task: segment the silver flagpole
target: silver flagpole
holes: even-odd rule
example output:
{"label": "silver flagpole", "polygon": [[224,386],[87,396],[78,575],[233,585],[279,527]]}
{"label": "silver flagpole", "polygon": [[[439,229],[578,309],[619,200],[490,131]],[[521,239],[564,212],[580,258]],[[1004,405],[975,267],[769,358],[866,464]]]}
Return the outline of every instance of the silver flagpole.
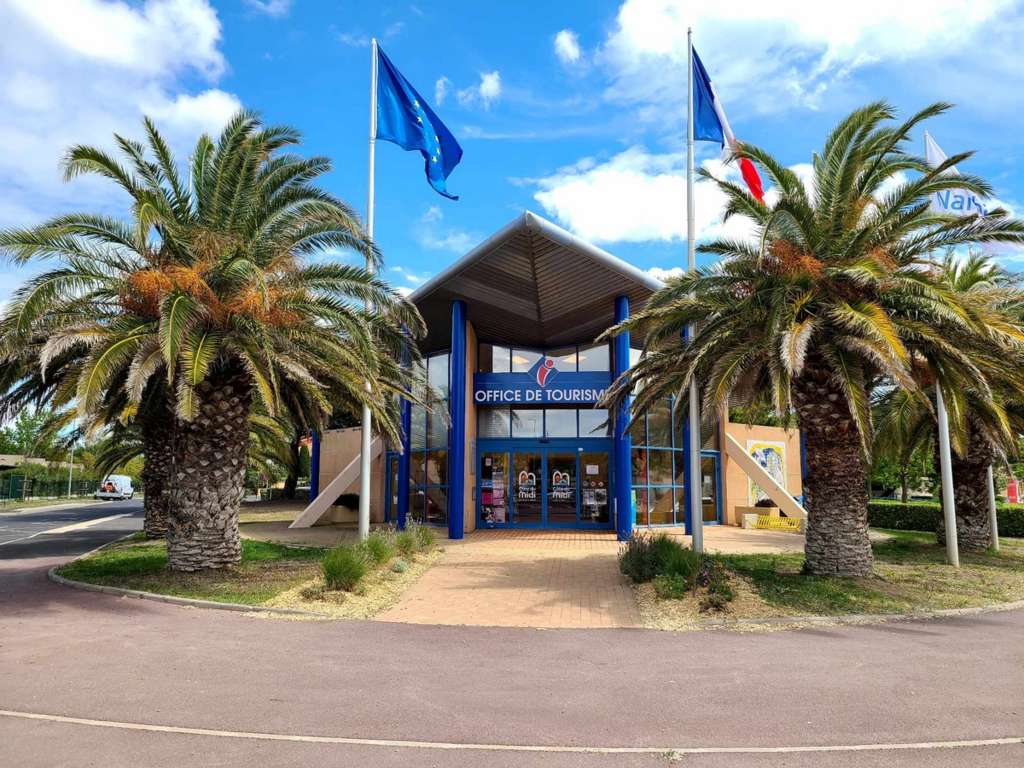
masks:
{"label": "silver flagpole", "polygon": [[942,496],[946,540],[947,562],[955,567],[959,567],[958,539],[956,523],[954,490],[951,465],[950,444],[948,417],[940,384],[936,381],[936,403],[938,423]]}
{"label": "silver flagpole", "polygon": [[[701,425],[699,396],[696,378],[690,381],[688,417],[688,451],[690,485],[688,489],[691,511],[691,536],[693,551],[703,552],[703,519],[701,461]],[[688,27],[687,149],[687,242],[688,272],[696,271],[695,248],[694,160],[694,101],[692,29]],[[691,324],[687,330],[691,343],[695,335],[695,325]]]}
{"label": "silver flagpole", "polygon": [[991,546],[994,551],[998,552],[1000,548],[999,541],[997,509],[994,482],[994,474],[992,465],[989,465],[987,472],[990,530],[991,528]]}
{"label": "silver flagpole", "polygon": [[[370,514],[372,418],[369,406],[364,403],[362,410],[359,507],[358,512],[358,530],[360,539],[366,539],[369,534]],[[374,188],[375,166],[375,144],[377,128],[377,93],[378,61],[377,42],[375,38],[371,41],[371,75],[368,156],[369,160],[368,173],[368,195],[366,229],[369,238],[373,239],[374,229]],[[366,269],[372,270],[372,261],[367,254]],[[370,385],[367,381],[366,390],[370,391]]]}

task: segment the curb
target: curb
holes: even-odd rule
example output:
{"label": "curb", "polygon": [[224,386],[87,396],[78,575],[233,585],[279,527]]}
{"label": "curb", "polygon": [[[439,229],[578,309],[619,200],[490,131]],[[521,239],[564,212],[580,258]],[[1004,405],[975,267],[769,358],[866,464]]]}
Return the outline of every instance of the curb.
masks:
{"label": "curb", "polygon": [[164,595],[144,591],[113,587],[72,580],[57,574],[58,569],[91,555],[111,545],[127,539],[137,533],[133,532],[48,569],[47,576],[49,580],[59,585],[79,590],[116,596],[147,600],[180,606],[245,613],[267,613],[279,615],[296,615],[324,619],[336,618],[326,614],[300,609],[265,607]]}
{"label": "curb", "polygon": [[827,615],[784,616],[757,619],[701,619],[698,629],[729,628],[751,626],[783,626],[795,624],[827,625],[853,625],[890,623],[912,621],[934,620],[948,618],[966,617],[1024,609],[1024,599],[1012,602],[1000,603],[984,606],[893,614],[851,614],[831,616]]}

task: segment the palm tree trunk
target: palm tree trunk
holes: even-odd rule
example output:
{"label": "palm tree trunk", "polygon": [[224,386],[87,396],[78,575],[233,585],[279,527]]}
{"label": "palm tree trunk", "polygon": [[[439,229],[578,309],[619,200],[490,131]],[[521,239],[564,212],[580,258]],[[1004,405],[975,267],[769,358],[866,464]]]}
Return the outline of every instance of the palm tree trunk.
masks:
{"label": "palm tree trunk", "polygon": [[170,428],[169,423],[167,430],[143,428],[143,438],[144,460],[142,479],[144,487],[144,531],[146,538],[152,539],[165,538],[168,529],[170,509],[170,491],[169,475],[172,463]]}
{"label": "palm tree trunk", "polygon": [[909,500],[909,491],[908,474],[904,466],[904,471],[900,472],[901,492],[901,500],[905,505]]}
{"label": "palm tree trunk", "polygon": [[190,422],[179,421],[174,449],[174,499],[168,534],[168,564],[171,570],[186,571],[226,567],[241,562],[241,548],[238,524],[238,509],[243,496],[249,432],[248,421],[251,404],[251,386],[247,377],[236,369],[214,371],[198,389],[199,406],[196,417]]}
{"label": "palm tree trunk", "polygon": [[808,514],[805,549],[805,571],[813,575],[859,577],[871,574],[873,556],[868,531],[867,504],[867,471],[860,448],[859,434],[846,403],[846,396],[835,384],[825,366],[808,366],[801,377],[793,383],[793,398],[806,448],[807,475],[804,484],[805,503]]}
{"label": "palm tree trunk", "polygon": [[[969,426],[969,436],[966,456],[952,455],[952,464],[958,545],[960,551],[983,552],[991,546],[991,530],[988,507],[988,490],[987,471],[994,459],[995,452],[991,444],[972,422]],[[945,545],[945,527],[944,518],[940,516],[936,534],[939,544]]]}
{"label": "palm tree trunk", "polygon": [[168,530],[170,510],[170,475],[173,457],[172,453],[174,418],[169,406],[163,382],[158,382],[147,399],[147,409],[143,411],[140,421],[144,460],[142,475],[144,490],[144,535],[150,539],[165,538]]}

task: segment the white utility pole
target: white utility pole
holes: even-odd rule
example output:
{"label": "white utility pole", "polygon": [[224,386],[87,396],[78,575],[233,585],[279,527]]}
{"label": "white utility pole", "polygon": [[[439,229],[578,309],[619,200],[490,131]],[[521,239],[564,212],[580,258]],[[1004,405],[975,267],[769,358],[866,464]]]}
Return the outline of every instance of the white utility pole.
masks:
{"label": "white utility pole", "polygon": [[987,473],[990,531],[991,531],[991,546],[993,550],[998,552],[1000,548],[999,540],[997,511],[995,490],[994,483],[994,474],[992,465],[989,465]]}
{"label": "white utility pole", "polygon": [[[368,405],[364,404],[362,410],[360,469],[360,485],[358,519],[359,539],[365,539],[369,536],[371,476],[372,416]],[[378,54],[377,42],[375,38],[371,41],[371,76],[368,155],[369,160],[368,175],[368,198],[366,228],[368,237],[372,240],[374,232],[374,188],[375,166],[375,145],[377,129],[377,100]],[[366,269],[371,270],[373,266],[369,253],[366,259]],[[370,391],[370,382],[365,385]]]}
{"label": "white utility pole", "polygon": [[959,567],[958,539],[956,522],[954,490],[951,465],[950,444],[948,417],[940,384],[936,381],[936,406],[938,423],[941,483],[944,520],[946,539],[947,562],[955,567]]}
{"label": "white utility pole", "polygon": [[[691,511],[691,538],[693,551],[703,552],[703,518],[701,456],[701,426],[699,394],[696,379],[690,381],[688,416],[688,454],[690,483],[688,489]],[[692,29],[688,28],[687,130],[687,268],[691,273],[696,271],[695,247],[694,164],[694,101]],[[689,342],[695,338],[695,325],[691,324],[688,329]]]}

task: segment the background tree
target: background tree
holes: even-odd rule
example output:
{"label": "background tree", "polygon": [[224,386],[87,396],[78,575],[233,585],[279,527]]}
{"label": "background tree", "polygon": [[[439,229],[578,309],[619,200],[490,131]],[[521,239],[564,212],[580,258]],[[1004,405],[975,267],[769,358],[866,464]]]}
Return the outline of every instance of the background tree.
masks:
{"label": "background tree", "polygon": [[[756,231],[752,240],[719,239],[700,246],[700,252],[722,260],[714,266],[667,282],[637,315],[605,335],[628,329],[644,340],[644,358],[610,389],[604,403],[613,407],[635,388],[634,415],[671,395],[682,396],[695,376],[703,392],[703,413],[709,419],[729,404],[769,397],[780,414],[794,411],[806,446],[805,506],[808,512],[804,568],[816,575],[862,576],[871,572],[872,556],[867,524],[867,474],[873,438],[871,395],[881,382],[916,390],[912,368],[915,350],[943,350],[942,387],[985,389],[984,374],[973,361],[970,343],[951,349],[947,339],[992,339],[1008,347],[1019,347],[1024,333],[1014,322],[987,313],[973,314],[926,268],[929,254],[977,242],[1024,241],[1024,225],[1000,212],[988,217],[949,218],[929,212],[933,193],[962,188],[986,197],[991,187],[975,175],[946,176],[953,165],[962,165],[970,154],[955,155],[935,169],[905,150],[912,131],[925,119],[945,112],[947,105],[934,105],[895,125],[893,108],[879,101],[855,111],[836,126],[812,161],[813,173],[808,184],[764,150],[745,144],[738,153],[760,165],[774,189],[764,206],[737,184],[702,174],[728,197],[724,217],[743,216]],[[681,331],[694,322],[698,332],[689,345],[680,344]]]}

